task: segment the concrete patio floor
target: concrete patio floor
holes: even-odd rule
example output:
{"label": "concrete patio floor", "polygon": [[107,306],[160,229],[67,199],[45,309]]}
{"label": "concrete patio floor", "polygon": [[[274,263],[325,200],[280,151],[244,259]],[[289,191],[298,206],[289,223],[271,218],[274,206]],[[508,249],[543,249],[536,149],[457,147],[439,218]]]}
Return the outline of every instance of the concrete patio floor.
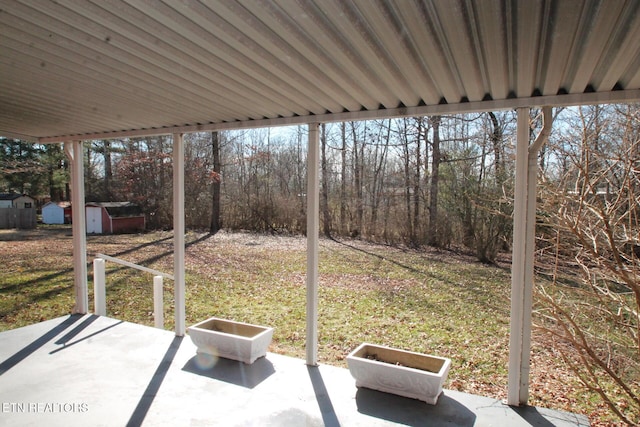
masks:
{"label": "concrete patio floor", "polygon": [[589,426],[586,416],[531,407],[511,408],[494,399],[445,390],[435,407],[418,401],[365,389],[357,389],[347,369],[330,366],[308,367],[303,360],[270,353],[250,365],[219,358],[214,367],[199,366],[195,348],[189,337],[177,338],[172,332],[93,315],[62,317],[25,327],[0,333],[0,425],[21,426],[317,426]]}

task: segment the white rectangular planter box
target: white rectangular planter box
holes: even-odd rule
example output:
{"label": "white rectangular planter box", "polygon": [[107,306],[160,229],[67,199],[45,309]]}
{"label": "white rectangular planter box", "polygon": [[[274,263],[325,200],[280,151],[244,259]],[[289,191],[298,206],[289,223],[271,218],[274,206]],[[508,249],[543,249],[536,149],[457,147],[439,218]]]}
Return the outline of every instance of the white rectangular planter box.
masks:
{"label": "white rectangular planter box", "polygon": [[265,356],[273,335],[273,328],[260,326],[213,317],[189,327],[187,331],[196,347],[198,352],[235,360],[250,364],[259,358]]}
{"label": "white rectangular planter box", "polygon": [[347,356],[347,363],[351,374],[356,381],[356,387],[363,387],[407,397],[421,400],[434,405],[436,404],[449,371],[451,363],[450,359],[371,344],[363,343]]}

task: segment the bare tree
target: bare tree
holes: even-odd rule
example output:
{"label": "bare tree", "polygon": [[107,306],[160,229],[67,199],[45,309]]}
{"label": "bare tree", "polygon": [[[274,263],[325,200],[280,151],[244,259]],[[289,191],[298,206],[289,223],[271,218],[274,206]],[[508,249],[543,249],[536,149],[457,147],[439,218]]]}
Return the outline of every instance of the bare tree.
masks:
{"label": "bare tree", "polygon": [[322,181],[321,198],[323,221],[323,232],[326,237],[331,238],[331,220],[329,206],[329,175],[330,173],[327,161],[327,135],[326,124],[322,123],[320,127],[321,131],[320,137],[321,147],[321,167]]}
{"label": "bare tree", "polygon": [[547,243],[541,245],[552,258],[551,285],[537,284],[538,307],[537,328],[552,338],[552,344],[588,390],[597,393],[620,419],[630,425],[638,425],[640,420],[640,262],[638,258],[640,245],[640,173],[640,153],[639,110],[636,105],[617,112],[610,107],[587,107],[577,110],[579,126],[564,128],[562,136],[553,147],[556,155],[569,162],[558,162],[560,174],[555,179],[550,177],[543,188],[543,209],[545,221],[542,234]]}
{"label": "bare tree", "polygon": [[404,204],[406,219],[406,237],[409,243],[413,245],[417,245],[417,238],[416,223],[413,218],[412,201],[412,155],[410,143],[409,119],[403,118],[399,126],[398,135],[400,139],[401,155],[403,162],[404,190]]}
{"label": "bare tree", "polygon": [[370,235],[378,235],[378,229],[379,209],[384,193],[387,158],[388,154],[390,133],[391,132],[390,121],[383,121],[374,123],[377,128],[375,139],[372,141],[373,149],[371,160],[371,171],[370,194],[370,218],[369,225]]}
{"label": "bare tree", "polygon": [[356,210],[355,219],[355,223],[351,230],[351,234],[355,237],[360,235],[363,231],[362,231],[364,212],[363,189],[362,177],[363,167],[364,139],[366,136],[366,127],[364,132],[365,136],[363,137],[359,135],[357,125],[355,122],[350,122],[351,126],[353,147],[353,166],[354,186]]}
{"label": "bare tree", "polygon": [[211,186],[212,202],[211,218],[210,229],[210,233],[213,234],[217,233],[222,227],[221,208],[221,171],[220,148],[220,143],[219,132],[211,132],[212,167],[213,177]]}
{"label": "bare tree", "polygon": [[112,187],[113,179],[113,169],[112,152],[113,152],[111,140],[103,140],[102,142],[103,146],[102,150],[104,165],[104,188],[103,190],[105,199],[110,201],[113,197],[113,191]]}
{"label": "bare tree", "polygon": [[431,125],[433,130],[433,137],[431,143],[431,152],[432,156],[431,161],[430,198],[429,209],[429,221],[428,244],[432,246],[439,246],[438,233],[438,224],[439,220],[438,209],[439,174],[441,160],[440,137],[440,126],[441,120],[440,116],[435,116],[430,118]]}
{"label": "bare tree", "polygon": [[346,127],[346,123],[342,122],[340,125],[341,135],[341,172],[340,177],[341,181],[340,190],[340,233],[344,235],[347,230],[347,148]]}
{"label": "bare tree", "polygon": [[137,138],[126,141],[124,145],[125,151],[115,164],[115,168],[119,184],[117,191],[120,198],[137,203],[147,215],[148,219],[147,223],[148,228],[165,228],[170,226],[172,217],[171,198],[171,184],[167,185],[171,180],[171,144],[167,143],[166,138],[162,136],[154,137]]}
{"label": "bare tree", "polygon": [[421,233],[420,232],[422,228],[421,205],[422,180],[421,175],[423,162],[422,157],[422,142],[423,136],[422,131],[424,118],[420,117],[414,119],[416,127],[414,136],[415,144],[415,149],[414,153],[415,165],[413,169],[413,213],[413,223],[412,227],[413,233],[412,244],[417,246],[421,244]]}

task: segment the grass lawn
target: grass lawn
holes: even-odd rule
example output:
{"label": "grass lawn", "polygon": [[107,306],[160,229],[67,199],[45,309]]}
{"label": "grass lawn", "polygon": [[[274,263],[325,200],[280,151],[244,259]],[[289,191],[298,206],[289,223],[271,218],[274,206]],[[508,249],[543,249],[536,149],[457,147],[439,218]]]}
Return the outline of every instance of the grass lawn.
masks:
{"label": "grass lawn", "polygon": [[[404,249],[353,241],[320,240],[319,323],[319,362],[346,367],[345,356],[363,341],[452,358],[452,366],[446,388],[502,399],[506,397],[510,306],[510,272],[508,264],[493,266],[481,264],[471,257],[446,251]],[[276,327],[270,351],[302,358],[305,354],[305,289],[306,243],[304,238],[221,232],[214,236],[188,233],[186,259],[187,325],[214,316]],[[68,314],[73,307],[72,247],[70,227],[40,227],[33,231],[0,230],[0,331]],[[588,414],[593,425],[611,425],[611,419],[596,397],[587,394],[542,337],[534,334],[529,404]],[[153,326],[152,275],[107,262],[107,310],[108,316]],[[89,261],[98,252],[170,273],[173,269],[172,236],[169,231],[140,235],[88,236]],[[165,328],[173,329],[173,283],[167,280],[165,284]]]}

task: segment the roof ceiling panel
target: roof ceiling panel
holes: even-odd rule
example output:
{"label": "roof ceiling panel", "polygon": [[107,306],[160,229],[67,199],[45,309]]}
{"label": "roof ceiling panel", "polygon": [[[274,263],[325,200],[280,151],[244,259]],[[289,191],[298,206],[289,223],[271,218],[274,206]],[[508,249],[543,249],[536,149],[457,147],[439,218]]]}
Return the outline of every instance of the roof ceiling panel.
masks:
{"label": "roof ceiling panel", "polygon": [[397,13],[404,25],[409,37],[413,40],[416,52],[420,59],[424,68],[425,78],[429,78],[438,90],[439,99],[423,99],[424,103],[433,104],[444,100],[451,103],[457,102],[462,98],[463,88],[449,58],[447,58],[444,49],[444,38],[442,34],[442,29],[435,17],[435,12],[432,4],[426,3],[422,4],[411,2],[396,5]]}
{"label": "roof ceiling panel", "polygon": [[570,2],[558,2],[554,5],[556,9],[553,12],[554,19],[547,21],[548,28],[547,33],[549,36],[545,38],[545,45],[543,48],[544,55],[543,59],[539,64],[537,82],[537,86],[543,95],[554,95],[562,85],[568,65],[573,58],[573,46],[577,32],[580,27],[581,21],[584,17],[580,13],[576,13],[575,5]]}
{"label": "roof ceiling panel", "polygon": [[[261,16],[262,23],[273,33],[272,50],[281,51],[288,63],[296,63],[298,68],[309,67],[313,73],[310,77],[327,89],[327,95],[334,97],[340,104],[340,110],[345,109],[349,110],[360,109],[364,104],[371,108],[377,108],[378,104],[357,79],[327,52],[339,50],[338,46],[332,45],[331,41],[325,38],[321,41],[316,41],[312,35],[319,35],[324,33],[318,26],[317,22],[307,19],[299,24],[293,17],[305,15],[309,16],[297,3],[288,3],[286,8],[281,8],[272,0],[250,0],[242,2],[243,6],[255,16]],[[269,13],[259,14],[265,10]]]}
{"label": "roof ceiling panel", "polygon": [[[190,55],[193,60],[205,64],[208,68],[209,85],[216,91],[226,88],[251,99],[256,103],[263,99],[273,104],[270,109],[278,108],[283,110],[289,110],[298,115],[308,114],[309,110],[300,103],[287,96],[292,90],[286,80],[281,77],[265,71],[251,58],[239,54],[232,41],[227,42],[209,30],[212,20],[211,11],[203,5],[197,2],[176,3],[172,4],[175,10],[157,3],[148,9],[143,9],[143,16],[152,17],[158,22],[148,32],[156,35],[153,44],[168,43],[180,51]],[[127,19],[134,27],[141,24],[127,15]],[[179,61],[188,64],[191,60]]]}
{"label": "roof ceiling panel", "polygon": [[178,2],[165,0],[0,0],[0,135],[21,135],[45,141],[118,134],[224,127],[280,124],[427,113],[432,114],[490,108],[508,108],[545,102],[561,105],[592,100],[637,100],[640,96],[640,1],[575,0],[571,2],[530,0],[215,0]]}
{"label": "roof ceiling panel", "polygon": [[[183,45],[174,46],[167,42],[180,37],[169,29],[161,26],[152,27],[148,33],[141,23],[143,15],[137,13],[132,9],[126,11],[122,16],[126,16],[129,22],[119,18],[115,14],[96,8],[92,11],[97,21],[106,29],[116,29],[115,36],[105,35],[110,46],[118,47],[123,52],[116,52],[116,58],[120,55],[132,55],[127,58],[127,62],[146,61],[146,68],[157,70],[154,74],[161,81],[165,87],[181,79],[185,79],[192,85],[185,85],[189,90],[181,90],[186,96],[197,94],[215,96],[224,101],[230,110],[235,103],[248,100],[241,92],[234,92],[230,90],[224,75],[217,73],[200,60],[206,55],[190,55],[190,51]],[[239,110],[236,106],[236,114],[241,111],[250,116],[258,113],[249,111],[244,104]],[[259,98],[254,100],[257,109],[260,102]],[[214,92],[212,82],[217,84]],[[191,64],[188,68],[183,64]],[[109,4],[104,1],[103,6]]]}
{"label": "roof ceiling panel", "polygon": [[423,100],[438,100],[437,90],[433,82],[425,78],[424,70],[410,36],[392,9],[386,4],[365,0],[359,2],[358,9],[379,42],[379,58],[390,64],[394,64],[395,71],[402,75],[401,80],[405,80],[410,88],[410,93],[401,101],[407,105],[414,105]]}
{"label": "roof ceiling panel", "polygon": [[[621,83],[626,73],[630,71],[631,66],[637,65],[636,59],[640,56],[640,2],[634,1],[628,3],[621,15],[616,27],[611,33],[609,47],[603,59],[605,61],[600,68],[600,72],[595,76],[594,87],[596,91],[600,91],[612,90],[616,85]],[[598,77],[602,75],[601,79]]]}
{"label": "roof ceiling panel", "polygon": [[[217,76],[208,68],[202,67],[198,59],[184,54],[181,49],[176,49],[163,41],[168,35],[163,26],[157,25],[150,28],[148,33],[143,30],[146,15],[136,14],[134,9],[116,10],[111,12],[85,2],[70,2],[69,6],[81,17],[69,23],[89,34],[98,34],[101,56],[99,61],[114,59],[127,69],[130,65],[136,69],[148,70],[151,75],[159,79],[167,90],[172,90],[172,86],[179,84],[176,92],[192,98],[217,97],[225,104],[230,117],[243,113],[249,117],[260,117],[256,109],[250,109],[254,103],[247,103],[240,106],[236,103],[242,101],[241,93],[229,93],[226,86],[217,85],[224,90],[213,91],[211,81]],[[135,16],[137,25],[129,24],[117,16]],[[110,3],[106,0],[100,4],[106,7]],[[61,11],[60,18],[68,16]]]}
{"label": "roof ceiling panel", "polygon": [[[472,12],[465,7],[464,0],[444,1],[435,2],[437,18],[441,25],[443,46],[447,47],[445,51],[451,65],[451,69],[458,77],[464,92],[464,98],[473,101],[480,101],[488,91],[488,81],[484,64],[484,56],[477,43],[478,28]],[[467,31],[461,31],[462,27]]]}
{"label": "roof ceiling panel", "polygon": [[350,67],[360,67],[372,82],[372,86],[377,86],[382,93],[378,104],[388,108],[392,108],[398,105],[401,101],[416,97],[396,65],[385,53],[383,48],[375,37],[370,27],[355,4],[338,0],[328,0],[317,3],[325,18],[340,35],[351,57],[358,61]]}
{"label": "roof ceiling panel", "polygon": [[[224,1],[216,5],[215,12],[224,22],[219,25],[226,27],[225,31],[234,34],[238,42],[237,49],[245,55],[256,60],[258,66],[263,68],[275,76],[281,76],[292,88],[292,95],[300,98],[304,102],[317,104],[310,111],[318,114],[327,111],[341,111],[342,109],[339,103],[331,97],[334,88],[327,84],[326,76],[318,70],[317,66],[299,55],[288,47],[285,41],[275,34],[255,16],[250,13],[240,3]],[[266,15],[262,7],[261,12]],[[318,89],[323,86],[325,90]]]}
{"label": "roof ceiling panel", "polygon": [[480,7],[474,5],[470,11],[470,19],[474,20],[477,27],[477,36],[474,42],[477,46],[476,50],[480,51],[484,61],[485,77],[488,81],[488,93],[496,99],[505,99],[510,92],[509,78],[506,12],[503,2],[486,2]]}
{"label": "roof ceiling panel", "polygon": [[513,89],[517,97],[522,97],[531,96],[534,92],[536,88],[538,64],[540,60],[540,46],[541,40],[546,39],[548,35],[541,31],[542,28],[549,29],[546,23],[551,19],[542,17],[545,11],[543,2],[523,2],[518,5],[512,5],[512,24],[511,24],[515,50],[513,55],[509,59],[514,62],[513,67],[514,71],[515,85]]}

